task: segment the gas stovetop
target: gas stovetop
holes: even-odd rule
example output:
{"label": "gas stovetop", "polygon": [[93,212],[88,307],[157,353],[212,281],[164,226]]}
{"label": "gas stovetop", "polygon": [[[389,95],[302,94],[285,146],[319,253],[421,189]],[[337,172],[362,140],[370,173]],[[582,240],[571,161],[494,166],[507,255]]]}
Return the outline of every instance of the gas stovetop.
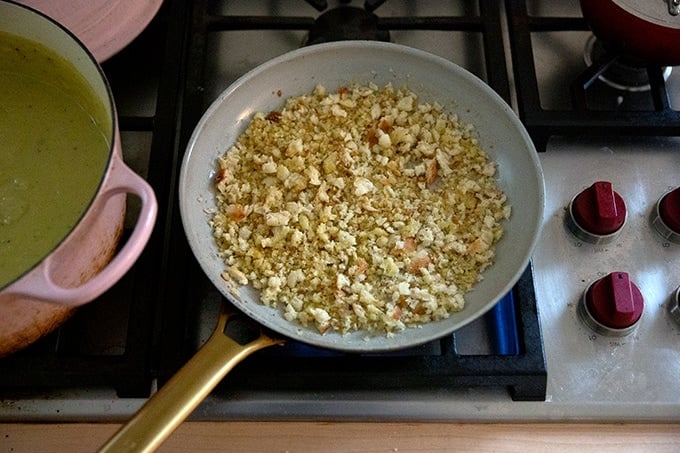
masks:
{"label": "gas stovetop", "polygon": [[[348,356],[296,345],[283,351],[262,351],[237,367],[191,416],[195,419],[510,420],[680,420],[679,350],[680,328],[668,313],[672,295],[680,285],[680,246],[663,238],[652,227],[650,218],[658,198],[680,184],[680,69],[659,68],[642,75],[642,84],[653,82],[648,89],[624,89],[608,86],[586,62],[592,41],[577,2],[463,1],[309,2],[226,1],[217,2],[166,0],[159,16],[137,41],[103,65],[118,104],[126,160],[154,186],[160,203],[159,222],[147,250],[130,274],[108,294],[84,308],[60,329],[28,350],[0,360],[0,420],[119,420],[127,418],[194,353],[212,332],[222,300],[193,260],[182,231],[177,206],[175,183],[183,150],[196,122],[213,99],[239,76],[272,57],[324,37],[322,23],[336,23],[369,39],[387,39],[442,55],[484,79],[517,110],[539,150],[546,181],[546,212],[543,231],[532,261],[516,288],[493,312],[439,342],[381,357]],[[578,316],[583,293],[592,282],[613,273],[624,273],[644,296],[644,311],[636,330],[625,337],[608,336],[587,326]],[[619,235],[613,242],[592,244],[574,235],[567,226],[567,207],[574,196],[598,181],[607,181],[626,203],[627,217]],[[356,16],[337,12],[336,7],[352,8]]]}

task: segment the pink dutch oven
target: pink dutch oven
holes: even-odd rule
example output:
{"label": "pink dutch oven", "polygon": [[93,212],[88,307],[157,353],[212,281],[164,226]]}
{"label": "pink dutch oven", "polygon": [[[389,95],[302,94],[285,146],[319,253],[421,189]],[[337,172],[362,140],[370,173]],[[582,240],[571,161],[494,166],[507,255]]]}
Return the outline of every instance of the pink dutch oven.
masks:
{"label": "pink dutch oven", "polygon": [[[112,287],[130,268],[139,256],[151,235],[157,212],[157,204],[152,188],[123,162],[115,108],[109,86],[101,69],[92,55],[72,34],[46,16],[21,5],[0,0],[0,30],[38,42],[49,48],[73,64],[92,87],[106,108],[111,125],[110,148],[107,167],[101,176],[99,188],[79,222],[61,241],[58,246],[33,267],[25,270],[21,277],[0,289],[0,357],[19,350],[48,333],[67,319],[76,307],[91,301]],[[136,195],[141,201],[141,209],[131,236],[119,251],[118,244],[123,228],[127,193]]]}

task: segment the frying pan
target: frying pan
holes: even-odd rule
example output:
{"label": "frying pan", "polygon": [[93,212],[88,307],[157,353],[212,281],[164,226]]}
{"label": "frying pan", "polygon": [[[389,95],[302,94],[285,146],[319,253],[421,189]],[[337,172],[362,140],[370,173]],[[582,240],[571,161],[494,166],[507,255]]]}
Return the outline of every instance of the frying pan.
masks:
{"label": "frying pan", "polygon": [[[267,62],[240,78],[217,98],[201,119],[190,140],[182,165],[179,186],[181,216],[189,244],[203,270],[215,286],[239,312],[262,326],[262,334],[243,345],[223,333],[231,313],[223,312],[214,334],[191,360],[114,436],[106,447],[116,451],[157,446],[198,404],[233,366],[252,352],[288,338],[325,348],[354,352],[377,352],[412,347],[449,334],[482,315],[512,288],[528,264],[542,225],[544,198],[544,183],[537,154],[527,133],[509,106],[485,83],[470,73],[447,60],[419,50],[395,44],[370,41],[347,41],[315,45],[291,52]],[[419,95],[419,102],[438,102],[450,111],[455,111],[463,121],[475,125],[482,148],[497,162],[499,184],[506,194],[513,211],[510,219],[505,222],[505,234],[497,245],[496,262],[485,271],[483,280],[467,295],[465,308],[446,319],[403,331],[390,338],[380,334],[366,339],[366,332],[319,334],[314,327],[306,328],[285,320],[278,309],[263,305],[252,287],[242,287],[238,296],[232,295],[220,276],[226,266],[220,257],[209,226],[207,210],[215,206],[213,178],[217,168],[216,160],[231,146],[246,127],[253,113],[281,109],[285,98],[311,92],[317,84],[323,84],[329,92],[355,82],[408,87]],[[276,332],[276,337],[264,332]]]}

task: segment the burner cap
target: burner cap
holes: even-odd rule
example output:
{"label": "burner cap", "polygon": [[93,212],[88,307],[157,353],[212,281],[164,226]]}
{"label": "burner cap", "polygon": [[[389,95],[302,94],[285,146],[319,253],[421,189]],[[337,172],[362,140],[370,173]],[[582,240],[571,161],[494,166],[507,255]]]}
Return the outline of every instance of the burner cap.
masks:
{"label": "burner cap", "polygon": [[[650,86],[647,71],[644,63],[621,55],[598,79],[614,89],[631,92],[635,92],[650,91]],[[607,51],[600,41],[592,34],[586,43],[584,51],[584,60],[587,66],[590,66],[607,54]],[[672,70],[672,67],[663,67],[663,79],[667,80]]]}
{"label": "burner cap", "polygon": [[378,30],[378,18],[375,14],[360,8],[348,6],[342,6],[327,11],[319,16],[316,20],[308,35],[305,45],[344,40],[367,40],[390,41],[390,35],[388,30]]}

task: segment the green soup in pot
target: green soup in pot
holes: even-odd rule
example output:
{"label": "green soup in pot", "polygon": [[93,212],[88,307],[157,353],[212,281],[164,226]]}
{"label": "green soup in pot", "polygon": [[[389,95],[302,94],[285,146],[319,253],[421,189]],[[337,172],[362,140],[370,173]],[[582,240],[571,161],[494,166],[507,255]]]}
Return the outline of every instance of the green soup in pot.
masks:
{"label": "green soup in pot", "polygon": [[65,238],[82,217],[99,188],[108,164],[112,132],[112,121],[104,104],[74,66],[54,52],[39,44],[4,32],[0,32],[0,288],[7,286],[41,261]]}

